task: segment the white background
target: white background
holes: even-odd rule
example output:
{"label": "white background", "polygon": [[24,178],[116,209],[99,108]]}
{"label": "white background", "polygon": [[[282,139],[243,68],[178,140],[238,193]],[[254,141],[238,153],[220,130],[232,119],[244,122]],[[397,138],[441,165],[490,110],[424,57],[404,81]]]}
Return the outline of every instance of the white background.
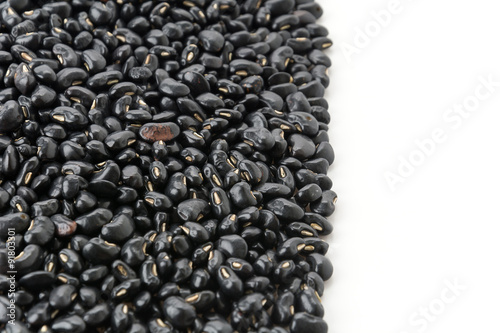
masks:
{"label": "white background", "polygon": [[[494,92],[475,106],[469,116],[459,124],[443,118],[455,104],[474,103],[476,90],[485,92],[479,77],[490,78],[500,83],[500,2],[489,0],[460,1],[444,0],[400,0],[398,13],[392,15],[389,23],[381,27],[370,13],[389,9],[391,0],[317,0],[326,11],[320,23],[327,26],[336,45],[330,52],[334,64],[330,71],[331,82],[327,96],[333,117],[330,136],[338,157],[331,172],[339,198],[336,211],[332,219],[335,227],[329,254],[335,266],[335,275],[328,283],[323,302],[331,333],[500,332],[500,151],[500,85],[493,88]],[[405,174],[392,190],[385,178],[387,172],[398,174],[399,158],[421,157],[416,141],[430,139],[435,129],[441,129],[447,139],[437,144],[412,171]],[[357,31],[373,28],[367,43],[356,40]],[[446,281],[457,284],[467,289],[451,292]],[[345,48],[356,47],[356,54],[346,55]],[[420,314],[430,308],[427,319]]]}

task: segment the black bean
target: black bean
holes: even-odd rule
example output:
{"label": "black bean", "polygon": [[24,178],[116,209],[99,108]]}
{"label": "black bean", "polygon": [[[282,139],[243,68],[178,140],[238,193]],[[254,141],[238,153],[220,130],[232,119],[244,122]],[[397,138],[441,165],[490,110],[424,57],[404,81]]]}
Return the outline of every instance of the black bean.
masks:
{"label": "black bean", "polygon": [[321,198],[312,203],[311,204],[311,210],[315,213],[316,213],[320,214],[324,216],[329,216],[334,213],[335,208],[335,204],[337,200],[337,196],[335,192],[334,192],[330,190],[323,192]]}
{"label": "black bean", "polygon": [[293,293],[289,292],[285,292],[279,295],[273,308],[272,314],[272,318],[276,323],[284,325],[289,324],[295,313],[295,308],[294,306],[295,302],[295,298]]}
{"label": "black bean", "polygon": [[[144,239],[140,237],[134,237],[127,241],[123,246],[121,250],[121,257],[124,262],[131,266],[136,266],[140,264],[145,259],[147,254],[146,251],[146,247],[147,245]],[[119,249],[115,244],[114,248],[117,248],[118,251]]]}
{"label": "black bean", "polygon": [[[178,202],[186,198],[188,191],[187,184],[188,178],[183,174],[179,172],[172,175],[169,179],[165,189],[165,193],[173,202]],[[200,172],[193,169],[197,177]],[[166,169],[165,172],[166,175]]]}
{"label": "black bean", "polygon": [[159,87],[160,91],[167,96],[172,97],[180,97],[187,96],[190,92],[190,90],[188,86],[182,83],[178,82],[173,79],[169,78],[165,78],[161,83]]}
{"label": "black bean", "polygon": [[0,235],[7,236],[9,229],[15,229],[16,234],[20,234],[28,228],[30,224],[30,218],[28,214],[24,213],[14,213],[10,214],[0,216]]}
{"label": "black bean", "polygon": [[[59,88],[66,89],[72,86],[80,85],[87,81],[88,77],[88,73],[83,69],[75,67],[71,68],[65,68],[58,72],[56,78]],[[51,72],[47,70],[42,71],[37,75],[43,76],[48,83],[53,83],[50,81],[54,80]],[[36,76],[38,66],[35,69],[35,74]]]}
{"label": "black bean", "polygon": [[304,281],[306,285],[313,289],[317,292],[319,296],[322,296],[324,291],[324,282],[320,275],[318,273],[314,272],[308,272],[304,277]]}
{"label": "black bean", "polygon": [[99,281],[106,277],[109,271],[107,267],[103,265],[98,265],[100,266],[95,266],[86,270],[82,272],[80,276],[80,280],[84,283],[94,283]]}
{"label": "black bean", "polygon": [[23,95],[27,95],[33,90],[36,85],[36,80],[34,76],[32,71],[28,65],[23,63],[17,67],[14,77],[14,83],[16,87]]}
{"label": "black bean", "polygon": [[134,270],[124,262],[120,260],[115,260],[112,265],[112,271],[111,269],[112,275],[116,277],[116,279],[122,282],[129,279],[134,279],[136,278],[136,274]]}
{"label": "black bean", "polygon": [[106,322],[109,318],[111,313],[111,309],[107,303],[102,303],[96,305],[90,309],[84,314],[83,319],[86,324],[92,326],[98,326]]}
{"label": "black bean", "polygon": [[156,263],[152,260],[146,260],[141,266],[139,273],[140,278],[141,282],[149,291],[153,292],[157,291],[160,287],[162,282],[158,275]]}
{"label": "black bean", "polygon": [[307,331],[322,333],[326,333],[328,330],[328,325],[324,320],[320,318],[307,313],[302,312],[298,313],[294,316],[290,325],[290,331],[293,333],[297,333]]}
{"label": "black bean", "polygon": [[215,293],[209,290],[205,290],[200,292],[190,295],[185,298],[185,301],[189,304],[195,307],[197,311],[202,312],[202,313],[212,308],[215,300]]}
{"label": "black bean", "polygon": [[113,150],[122,150],[127,147],[131,145],[136,142],[136,137],[134,133],[129,131],[120,131],[108,135],[104,141],[104,142],[108,149]]}
{"label": "black bean", "polygon": [[196,243],[203,243],[209,240],[210,236],[208,231],[201,225],[199,223],[191,222],[187,222],[180,226],[180,227],[185,234],[189,237],[189,239]]}
{"label": "black bean", "polygon": [[310,184],[303,187],[296,193],[295,197],[297,201],[304,203],[309,203],[315,201],[321,197],[322,195],[322,190],[318,185],[314,184]]}
{"label": "black bean", "polygon": [[140,291],[134,299],[133,303],[135,307],[135,311],[138,312],[143,312],[147,310],[151,304],[152,300],[152,295],[147,291]]}
{"label": "black bean", "polygon": [[248,246],[246,242],[245,242],[243,238],[237,235],[225,235],[227,236],[222,236],[216,244],[216,248],[224,254],[229,257],[234,257],[243,259],[246,257],[248,250]]}
{"label": "black bean", "polygon": [[64,270],[66,272],[72,275],[78,275],[83,269],[83,261],[80,255],[76,251],[69,249],[63,249],[58,256],[60,264]]}
{"label": "black bean", "polygon": [[48,243],[52,239],[55,232],[55,227],[52,221],[48,217],[44,216],[40,216],[33,219],[32,223],[26,232],[24,236],[24,240],[29,244],[33,244],[44,245]]}
{"label": "black bean", "polygon": [[324,313],[324,309],[321,303],[319,296],[316,291],[306,286],[304,286],[302,291],[297,294],[295,302],[297,312],[305,312],[313,315],[319,317],[323,317]]}
{"label": "black bean", "polygon": [[227,266],[221,265],[217,271],[217,281],[221,290],[227,297],[232,298],[236,298],[240,297],[243,293],[243,284],[240,278]]}
{"label": "black bean", "polygon": [[71,303],[77,296],[76,287],[71,285],[65,284],[66,285],[61,285],[52,290],[50,294],[49,301],[51,307],[55,309],[59,309],[60,310],[68,307]]}
{"label": "black bean", "polygon": [[32,272],[25,275],[19,279],[19,284],[23,287],[29,290],[37,291],[41,291],[52,285],[55,281],[55,277],[54,273],[46,271],[36,271],[36,270]]}
{"label": "black bean", "polygon": [[126,300],[132,298],[140,291],[141,281],[140,279],[128,279],[123,282],[117,285],[112,289],[111,298],[116,302]]}
{"label": "black bean", "polygon": [[92,238],[84,247],[82,251],[83,257],[89,261],[94,264],[108,264],[114,260],[117,259],[120,253],[120,249],[117,245],[110,243],[106,242],[99,238]]}
{"label": "black bean", "polygon": [[32,306],[26,314],[26,321],[30,324],[36,326],[41,326],[48,323],[51,318],[51,311],[50,306],[48,301],[42,301]]}
{"label": "black bean", "polygon": [[307,257],[307,261],[310,263],[312,270],[319,274],[322,278],[323,280],[327,280],[332,276],[333,272],[333,267],[329,259],[320,254],[314,253]]}
{"label": "black bean", "polygon": [[301,86],[299,89],[300,92],[304,93],[304,95],[310,98],[313,97],[323,97],[325,92],[325,87],[318,81],[314,80]]}
{"label": "black bean", "polygon": [[112,212],[107,209],[102,208],[98,208],[93,211],[79,217],[75,221],[79,228],[84,234],[89,235],[95,234],[101,227],[110,222],[112,216]]}
{"label": "black bean", "polygon": [[0,106],[0,132],[4,133],[5,132],[9,132],[14,130],[22,124],[24,117],[21,108],[17,102],[13,101],[8,101]]}
{"label": "black bean", "polygon": [[182,220],[187,221],[197,221],[201,219],[210,212],[210,208],[207,202],[203,200],[199,199],[189,199],[184,201],[178,205],[177,209],[177,213]]}
{"label": "black bean", "polygon": [[304,216],[304,212],[299,206],[292,202],[288,200],[280,198],[277,198],[270,201],[266,206],[266,208],[272,211],[276,216],[285,220],[300,220]]}
{"label": "black bean", "polygon": [[241,208],[247,207],[249,205],[253,206],[257,204],[257,201],[251,190],[251,188],[249,184],[245,182],[240,182],[231,187],[229,193],[232,203]]}
{"label": "black bean", "polygon": [[121,243],[125,241],[130,238],[133,234],[135,227],[132,217],[125,214],[120,214],[113,217],[110,223],[105,224],[101,230],[101,237],[109,242],[116,243]]}
{"label": "black bean", "polygon": [[191,325],[194,321],[196,316],[196,312],[194,307],[186,302],[184,299],[178,296],[172,296],[167,298],[164,302],[163,307],[163,311],[168,321],[178,328],[185,328]]}
{"label": "black bean", "polygon": [[9,145],[4,151],[3,153],[2,164],[2,170],[3,174],[9,177],[15,176],[17,172],[20,165],[20,156],[17,150],[13,145]]}
{"label": "black bean", "polygon": [[166,195],[157,192],[151,191],[152,192],[148,192],[145,196],[144,199],[148,205],[149,205],[154,209],[158,211],[166,211],[171,208],[173,204],[171,200]]}
{"label": "black bean", "polygon": [[296,267],[295,263],[291,260],[286,260],[279,263],[278,264],[274,271],[274,280],[279,283],[286,285],[290,285],[294,279],[295,277],[295,271]]}
{"label": "black bean", "polygon": [[28,273],[32,272],[38,269],[42,265],[43,251],[40,246],[33,244],[28,244],[15,258],[15,267],[19,274],[24,275]]}

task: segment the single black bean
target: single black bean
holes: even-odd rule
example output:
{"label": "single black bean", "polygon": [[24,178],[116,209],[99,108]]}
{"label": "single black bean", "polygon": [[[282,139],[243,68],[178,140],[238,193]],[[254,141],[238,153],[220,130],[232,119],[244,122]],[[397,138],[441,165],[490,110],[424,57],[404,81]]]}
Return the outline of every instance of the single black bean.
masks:
{"label": "single black bean", "polygon": [[326,333],[328,330],[328,326],[326,322],[322,319],[313,315],[303,312],[296,314],[293,318],[290,325],[290,331],[293,333],[297,333],[307,331],[322,333]]}
{"label": "single black bean", "polygon": [[127,241],[123,246],[121,250],[121,257],[124,262],[131,266],[136,266],[140,264],[145,259],[147,254],[146,249],[147,244],[144,238],[138,237],[134,237]]}
{"label": "single black bean", "polygon": [[276,216],[285,220],[292,220],[296,221],[301,219],[304,215],[304,211],[299,206],[292,202],[288,200],[280,198],[277,198],[270,201],[266,206],[266,208],[272,211]]}
{"label": "single black bean", "polygon": [[312,270],[319,274],[323,279],[323,280],[327,280],[332,276],[333,272],[333,267],[329,259],[322,255],[317,253],[310,254],[307,258],[308,263],[310,263]]}
{"label": "single black bean", "polygon": [[243,292],[243,283],[239,277],[227,266],[221,265],[217,271],[217,281],[221,290],[227,297],[232,298],[237,298],[241,296]]}
{"label": "single black bean", "polygon": [[48,323],[51,318],[51,311],[50,306],[48,301],[42,301],[32,306],[29,310],[25,315],[26,317],[26,321],[30,324],[36,326],[41,326]]}
{"label": "single black bean", "polygon": [[126,300],[132,298],[140,291],[141,281],[140,279],[128,279],[123,282],[117,285],[112,289],[111,298],[116,302]]}
{"label": "single black bean", "polygon": [[102,303],[96,305],[90,309],[84,314],[83,319],[84,321],[87,325],[96,327],[106,322],[109,318],[111,313],[111,309],[107,303]]}
{"label": "single black bean", "polygon": [[321,303],[319,296],[315,290],[306,286],[304,286],[302,291],[299,292],[296,297],[295,304],[297,312],[305,312],[321,318],[323,317],[324,313],[324,309]]}
{"label": "single black bean", "polygon": [[55,309],[59,309],[60,310],[68,307],[71,303],[77,296],[77,290],[75,286],[65,284],[57,287],[51,291],[49,299],[50,306]]}
{"label": "single black bean", "polygon": [[48,243],[52,239],[55,232],[55,227],[52,221],[48,217],[44,216],[34,217],[30,226],[24,235],[24,240],[29,244],[33,244],[44,245]]}
{"label": "single black bean", "polygon": [[172,296],[167,298],[164,302],[163,307],[163,311],[168,321],[178,328],[185,328],[191,325],[194,321],[196,316],[196,312],[194,307],[188,303],[182,298],[178,296]]}
{"label": "single black bean", "polygon": [[335,204],[337,200],[337,194],[333,191],[329,190],[323,192],[321,198],[317,199],[315,202],[311,203],[311,210],[315,213],[321,214],[321,215],[325,216],[329,216],[334,213],[335,208]]}
{"label": "single black bean", "polygon": [[89,261],[94,264],[107,264],[118,258],[121,249],[116,245],[105,241],[99,238],[92,238],[84,247],[82,251],[83,257]]}
{"label": "single black bean", "polygon": [[285,292],[280,294],[276,300],[276,302],[273,308],[272,314],[272,318],[276,323],[284,325],[289,324],[295,313],[295,308],[294,306],[295,302],[295,298],[293,293],[289,292]]}
{"label": "single black bean", "polygon": [[0,106],[0,132],[3,133],[12,131],[16,129],[23,122],[24,118],[21,108],[16,101],[8,101]]}
{"label": "single black bean", "polygon": [[84,283],[95,283],[101,280],[105,277],[106,277],[109,271],[107,267],[103,265],[99,265],[88,269],[82,272],[80,276],[80,280]]}

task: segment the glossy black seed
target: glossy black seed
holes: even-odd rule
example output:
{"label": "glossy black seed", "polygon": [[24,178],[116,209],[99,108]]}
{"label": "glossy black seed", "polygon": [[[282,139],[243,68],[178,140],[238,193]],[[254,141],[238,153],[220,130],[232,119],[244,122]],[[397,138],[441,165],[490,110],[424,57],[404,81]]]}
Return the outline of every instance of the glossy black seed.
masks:
{"label": "glossy black seed", "polygon": [[8,101],[0,106],[0,132],[3,133],[12,131],[19,127],[23,121],[24,117],[20,105],[15,101]]}
{"label": "glossy black seed", "polygon": [[217,271],[217,281],[222,292],[228,297],[233,299],[240,297],[243,293],[243,283],[239,277],[227,266],[221,265]]}
{"label": "glossy black seed", "polygon": [[96,305],[90,309],[84,314],[83,319],[86,324],[90,326],[98,326],[106,322],[109,317],[110,317],[110,313],[111,313],[109,305],[106,303],[102,303]]}
{"label": "glossy black seed", "polygon": [[24,236],[24,240],[29,244],[33,244],[44,245],[48,243],[53,237],[55,231],[55,227],[52,221],[48,217],[44,216],[40,216],[35,218],[30,226]]}
{"label": "glossy black seed", "polygon": [[252,206],[257,204],[257,200],[251,191],[251,187],[248,183],[244,182],[239,182],[232,187],[229,192],[230,197],[233,203],[238,207],[243,208],[248,206]]}
{"label": "glossy black seed", "polygon": [[59,309],[60,310],[68,307],[71,303],[77,296],[77,291],[76,287],[71,285],[66,284],[57,287],[51,291],[49,298],[49,302],[51,307],[55,309]]}
{"label": "glossy black seed", "polygon": [[123,282],[117,285],[112,289],[111,296],[115,302],[129,299],[133,297],[140,291],[141,281],[140,279],[128,279]]}
{"label": "glossy black seed", "polygon": [[310,263],[312,270],[319,274],[322,278],[323,280],[327,280],[332,276],[333,272],[333,267],[329,259],[322,255],[321,254],[313,253],[307,257],[307,261]]}
{"label": "glossy black seed", "polygon": [[292,202],[288,200],[280,198],[278,198],[270,201],[266,206],[266,208],[272,211],[276,216],[285,220],[300,220],[304,215],[304,211],[299,206]]}
{"label": "glossy black seed", "polygon": [[112,216],[112,212],[106,209],[102,208],[98,208],[93,211],[89,213],[79,216],[75,221],[79,228],[84,234],[89,235],[95,234],[101,227],[110,222]]}
{"label": "glossy black seed", "polygon": [[228,257],[234,257],[243,259],[246,257],[248,250],[248,246],[244,239],[237,235],[227,235],[221,237],[216,244],[216,248]]}
{"label": "glossy black seed", "polygon": [[69,333],[73,332],[76,333],[81,333],[85,332],[86,326],[84,320],[80,317],[76,315],[69,315],[71,316],[61,317],[57,319],[52,323],[51,328],[54,332],[58,332]]}
{"label": "glossy black seed", "polygon": [[49,322],[50,320],[51,311],[50,307],[49,302],[43,301],[32,306],[26,314],[26,320],[29,324],[37,326],[41,326]]}
{"label": "glossy black seed", "polygon": [[19,284],[23,287],[31,291],[41,291],[51,286],[55,281],[55,277],[54,273],[45,271],[36,271],[36,270],[32,272],[25,275],[19,280]]}
{"label": "glossy black seed", "polygon": [[321,303],[319,296],[314,290],[306,286],[297,294],[296,301],[296,308],[297,312],[305,312],[312,315],[322,318],[324,314],[324,309]]}
{"label": "glossy black seed", "polygon": [[290,330],[292,333],[296,333],[308,331],[320,333],[326,333],[328,330],[328,326],[326,322],[322,319],[313,315],[303,312],[302,313],[298,313],[294,316],[290,325]]}
{"label": "glossy black seed", "polygon": [[224,39],[223,35],[216,31],[212,30],[203,30],[198,34],[198,38],[199,38],[206,52],[217,52],[221,50],[224,45]]}
{"label": "glossy black seed", "polygon": [[187,221],[197,221],[201,219],[210,212],[210,208],[208,202],[200,199],[190,199],[185,201],[184,201],[178,205],[177,209],[177,213],[182,220]]}
{"label": "glossy black seed", "polygon": [[94,264],[108,264],[119,257],[120,249],[117,245],[110,243],[106,242],[99,238],[92,238],[84,247],[82,251],[83,257],[89,261]]}
{"label": "glossy black seed", "polygon": [[188,86],[182,83],[178,82],[173,79],[169,78],[165,78],[160,84],[159,89],[164,95],[171,97],[180,97],[187,96],[190,92],[190,90]]}
{"label": "glossy black seed", "polygon": [[78,275],[83,269],[83,261],[80,255],[75,251],[71,249],[64,249],[59,252],[58,256],[59,262],[64,271],[72,275]]}
{"label": "glossy black seed", "polygon": [[322,195],[322,190],[318,185],[314,184],[310,184],[303,187],[297,192],[295,196],[296,200],[302,203],[309,203],[315,201],[321,197]]}
{"label": "glossy black seed", "polygon": [[178,296],[171,296],[166,299],[163,304],[163,311],[168,321],[178,328],[185,328],[191,325],[194,321],[196,316],[196,312],[194,307],[186,302],[184,299]]}
{"label": "glossy black seed", "polygon": [[0,234],[4,237],[8,235],[9,229],[15,229],[16,234],[20,234],[28,228],[30,224],[30,218],[28,214],[24,213],[13,213],[11,214],[7,214],[0,217]]}
{"label": "glossy black seed", "polygon": [[94,283],[99,281],[108,275],[108,269],[106,266],[100,265],[102,266],[95,266],[86,270],[82,272],[80,276],[80,280],[84,283]]}
{"label": "glossy black seed", "polygon": [[36,80],[34,76],[32,71],[28,65],[23,63],[17,67],[16,72],[14,76],[14,83],[16,87],[23,95],[27,95],[35,88],[36,84]]}
{"label": "glossy black seed", "polygon": [[29,244],[19,253],[15,259],[15,267],[19,274],[24,275],[32,272],[36,270],[41,266],[42,262],[43,254],[43,250],[40,246],[33,244]]}
{"label": "glossy black seed", "polygon": [[124,262],[131,266],[136,266],[140,264],[146,257],[145,249],[147,245],[145,239],[138,237],[134,237],[127,241],[123,246],[121,250],[121,257]]}
{"label": "glossy black seed", "polygon": [[329,190],[324,192],[323,191],[321,198],[320,198],[311,204],[311,210],[315,213],[321,214],[321,215],[325,216],[329,216],[334,213],[335,208],[335,204],[337,200],[337,196],[335,192]]}

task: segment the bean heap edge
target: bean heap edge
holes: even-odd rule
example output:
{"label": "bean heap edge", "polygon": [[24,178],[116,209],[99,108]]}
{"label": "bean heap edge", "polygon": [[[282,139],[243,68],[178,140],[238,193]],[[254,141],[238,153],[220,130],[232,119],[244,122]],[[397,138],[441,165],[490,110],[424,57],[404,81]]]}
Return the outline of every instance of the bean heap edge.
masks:
{"label": "bean heap edge", "polygon": [[[332,233],[332,225],[326,218],[334,212],[336,196],[327,172],[335,157],[327,134],[330,117],[324,93],[329,84],[330,59],[322,52],[333,44],[325,27],[315,23],[324,11],[313,0],[189,0],[183,1],[95,0],[47,1],[12,0],[0,2],[0,290],[0,332],[88,332],[323,333],[328,330],[321,301],[325,281],[332,276],[333,266],[325,256],[329,245],[318,236]],[[15,243],[16,292],[9,294],[10,282],[7,245]],[[8,323],[10,312],[15,311],[15,326]],[[15,309],[8,308],[14,299]]]}

